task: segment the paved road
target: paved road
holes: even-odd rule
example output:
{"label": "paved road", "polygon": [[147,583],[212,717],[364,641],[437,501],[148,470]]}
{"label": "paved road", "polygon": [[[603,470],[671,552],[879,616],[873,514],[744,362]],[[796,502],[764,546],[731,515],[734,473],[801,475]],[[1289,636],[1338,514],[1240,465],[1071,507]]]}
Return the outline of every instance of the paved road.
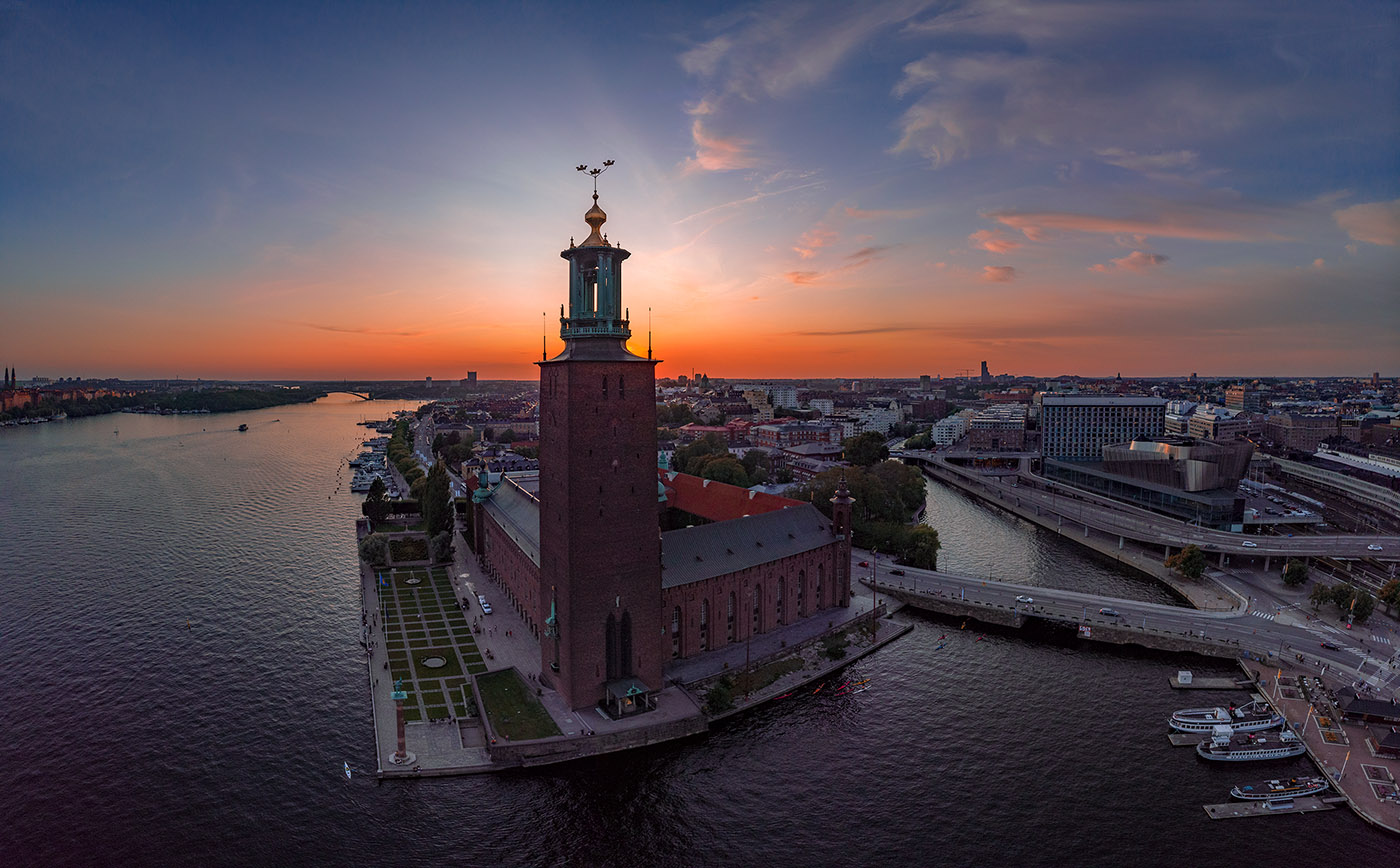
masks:
{"label": "paved road", "polygon": [[[1280,617],[1277,607],[1226,612],[1212,612],[1071,591],[987,580],[979,577],[901,567],[904,576],[891,574],[892,565],[881,561],[875,571],[880,586],[890,585],[982,605],[998,606],[1024,614],[1072,624],[1109,625],[1126,628],[1144,628],[1208,638],[1237,641],[1240,648],[1261,655],[1303,655],[1310,664],[1326,664],[1333,673],[1348,670],[1377,687],[1383,696],[1400,694],[1400,661],[1392,660],[1397,648],[1363,641],[1371,632],[1343,631],[1322,622]],[[869,568],[857,568],[858,578],[868,584]],[[1338,647],[1331,649],[1322,647],[1323,641]],[[858,554],[857,559],[868,559],[868,554]]]}
{"label": "paved road", "polygon": [[[1179,547],[1193,543],[1208,552],[1265,556],[1325,556],[1337,558],[1369,558],[1394,560],[1400,557],[1400,536],[1319,534],[1293,537],[1263,536],[1244,537],[1240,534],[1198,527],[1085,492],[1074,491],[1073,495],[1057,484],[1039,477],[1029,477],[1035,484],[1008,485],[946,461],[943,455],[922,451],[905,451],[897,456],[952,472],[1004,499],[1016,499],[1023,505],[1035,506],[1098,530],[1157,545]],[[1035,485],[1045,485],[1049,490],[1042,490]]]}

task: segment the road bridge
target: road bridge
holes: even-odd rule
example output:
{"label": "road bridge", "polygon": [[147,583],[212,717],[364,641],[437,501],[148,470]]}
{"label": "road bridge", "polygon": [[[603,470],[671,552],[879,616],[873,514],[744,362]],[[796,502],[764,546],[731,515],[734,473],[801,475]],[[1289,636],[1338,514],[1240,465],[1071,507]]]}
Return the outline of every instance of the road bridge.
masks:
{"label": "road bridge", "polygon": [[1346,634],[1319,621],[1297,622],[1274,609],[1252,610],[1243,605],[1233,611],[1213,612],[1065,590],[1024,585],[947,572],[901,567],[898,576],[882,563],[861,582],[914,608],[1016,628],[1035,620],[1067,626],[1087,640],[1230,658],[1248,653],[1258,658],[1278,660],[1282,655],[1293,661],[1299,653],[1312,665],[1351,671],[1387,695],[1400,689],[1400,672],[1392,658],[1394,647],[1369,648],[1359,636]]}
{"label": "road bridge", "polygon": [[334,390],[329,390],[326,394],[346,394],[368,401],[372,400],[372,396],[369,392],[363,393],[342,389],[336,389]]}
{"label": "road bridge", "polygon": [[1035,481],[1047,488],[1003,482],[1004,477],[988,478],[974,470],[952,464],[941,454],[923,451],[903,451],[894,456],[918,465],[936,477],[983,497],[1041,515],[1050,514],[1082,526],[1130,540],[1164,547],[1164,557],[1173,549],[1193,544],[1209,553],[1263,557],[1299,557],[1366,558],[1395,561],[1400,555],[1400,535],[1366,535],[1312,534],[1289,537],[1238,534],[1198,526],[1035,477]]}

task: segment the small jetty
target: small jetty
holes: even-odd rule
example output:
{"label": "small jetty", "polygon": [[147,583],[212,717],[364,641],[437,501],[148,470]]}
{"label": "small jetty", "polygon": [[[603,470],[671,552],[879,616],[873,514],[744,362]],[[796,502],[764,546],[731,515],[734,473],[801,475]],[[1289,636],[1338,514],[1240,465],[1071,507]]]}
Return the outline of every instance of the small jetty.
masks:
{"label": "small jetty", "polygon": [[1188,674],[1184,680],[1179,674],[1168,677],[1171,688],[1179,689],[1232,690],[1250,686],[1249,682],[1226,677],[1193,677]]}
{"label": "small jetty", "polygon": [[1268,801],[1239,801],[1221,804],[1205,805],[1203,807],[1209,817],[1214,820],[1242,817],[1268,816],[1295,813],[1306,813],[1335,810],[1335,802],[1346,802],[1345,797],[1337,796],[1324,797],[1306,796]]}

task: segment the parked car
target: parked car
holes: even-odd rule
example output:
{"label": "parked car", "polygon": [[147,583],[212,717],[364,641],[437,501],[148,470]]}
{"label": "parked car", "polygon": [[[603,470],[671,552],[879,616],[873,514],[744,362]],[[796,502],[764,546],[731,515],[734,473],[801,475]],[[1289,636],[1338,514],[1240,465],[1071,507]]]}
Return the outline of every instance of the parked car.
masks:
{"label": "parked car", "polygon": [[860,567],[869,567],[869,562],[867,561],[860,561],[859,564]]}
{"label": "parked car", "polygon": [[889,571],[891,575],[900,576],[905,576],[905,571],[901,569],[892,569]]}
{"label": "parked car", "polygon": [[478,595],[477,598],[479,605],[483,613],[488,615],[492,613],[492,608],[483,595]]}

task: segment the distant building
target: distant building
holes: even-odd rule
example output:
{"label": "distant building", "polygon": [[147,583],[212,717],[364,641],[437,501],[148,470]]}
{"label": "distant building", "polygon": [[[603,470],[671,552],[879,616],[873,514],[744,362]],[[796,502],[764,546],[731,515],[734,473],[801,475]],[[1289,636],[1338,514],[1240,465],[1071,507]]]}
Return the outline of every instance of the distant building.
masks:
{"label": "distant building", "polygon": [[1286,450],[1313,453],[1322,444],[1337,436],[1340,430],[1339,417],[1336,413],[1313,414],[1287,413],[1276,413],[1268,416],[1264,425],[1264,436],[1278,446]]}
{"label": "distant building", "polygon": [[968,422],[969,445],[972,449],[984,451],[1019,451],[1025,449],[1027,420],[1027,407],[1021,404],[997,404],[978,411]]}
{"label": "distant building", "polygon": [[940,446],[948,446],[962,439],[966,434],[969,421],[976,411],[964,410],[958,413],[935,422],[930,432],[933,443]]}
{"label": "distant building", "polygon": [[1139,437],[1153,437],[1163,435],[1165,428],[1166,400],[1158,398],[1135,396],[1113,396],[1047,395],[1041,397],[1042,456],[1048,459],[1076,461],[1096,461],[1101,459],[1103,447],[1108,444],[1126,442]]}
{"label": "distant building", "polygon": [[1253,415],[1213,405],[1204,404],[1197,407],[1189,420],[1187,435],[1205,440],[1229,440],[1248,437],[1252,433],[1257,433]]}
{"label": "distant building", "polygon": [[1239,410],[1247,410],[1256,412],[1262,408],[1259,393],[1246,385],[1241,384],[1228,387],[1225,394],[1225,404],[1228,409]]}
{"label": "distant building", "polygon": [[425,377],[425,387],[431,389],[433,384],[433,378],[430,376]]}
{"label": "distant building", "polygon": [[808,408],[819,412],[824,416],[831,416],[834,412],[834,401],[831,399],[817,399],[815,398],[808,401]]}
{"label": "distant building", "polygon": [[749,436],[755,445],[772,448],[783,449],[803,443],[839,443],[841,439],[841,427],[825,421],[815,422],[795,421],[791,422],[754,425],[749,431]]}
{"label": "distant building", "polygon": [[987,361],[981,361],[981,369],[980,378],[982,382],[987,382],[991,380],[991,376],[989,370]]}
{"label": "distant building", "polygon": [[930,375],[920,375],[920,392],[929,392],[932,387],[932,379]]}
{"label": "distant building", "polygon": [[473,385],[477,383],[477,371],[467,371],[466,383],[469,385]]}

